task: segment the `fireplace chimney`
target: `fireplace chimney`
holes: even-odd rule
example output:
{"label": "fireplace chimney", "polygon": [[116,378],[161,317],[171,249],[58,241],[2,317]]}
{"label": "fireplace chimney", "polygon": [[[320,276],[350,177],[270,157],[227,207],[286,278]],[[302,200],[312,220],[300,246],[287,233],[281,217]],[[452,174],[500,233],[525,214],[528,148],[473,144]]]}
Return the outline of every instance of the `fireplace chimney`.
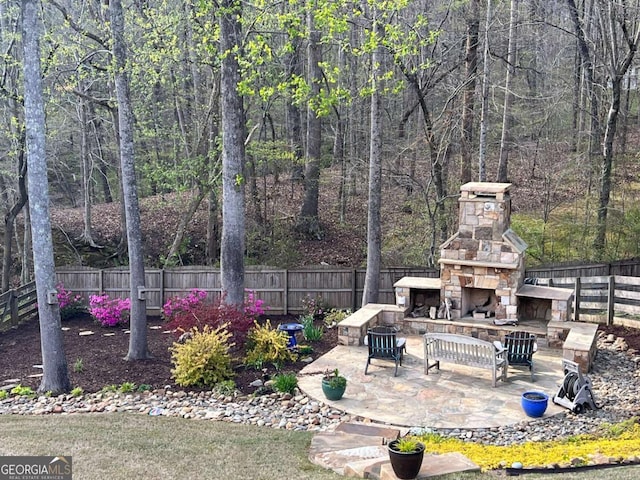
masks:
{"label": "fireplace chimney", "polygon": [[516,324],[518,298],[515,294],[524,281],[524,252],[527,246],[510,228],[511,202],[509,192],[511,183],[492,183],[472,182],[461,186],[461,195],[459,199],[459,230],[441,246],[441,298],[450,302],[450,312],[452,320],[468,317],[478,318],[492,318],[495,324]]}

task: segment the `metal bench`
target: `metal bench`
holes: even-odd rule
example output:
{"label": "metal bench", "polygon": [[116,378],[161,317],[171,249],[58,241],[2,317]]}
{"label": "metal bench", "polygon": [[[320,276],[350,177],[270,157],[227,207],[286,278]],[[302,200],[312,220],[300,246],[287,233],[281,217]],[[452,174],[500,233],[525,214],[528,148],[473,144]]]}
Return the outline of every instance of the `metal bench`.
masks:
{"label": "metal bench", "polygon": [[488,369],[492,371],[492,384],[495,388],[500,371],[499,379],[506,382],[508,362],[506,355],[506,349],[496,347],[493,343],[464,335],[440,333],[426,333],[424,337],[424,370],[427,375],[432,367],[440,368],[440,361],[463,365]]}
{"label": "metal bench", "polygon": [[395,328],[391,326],[379,326],[371,328],[367,332],[367,336],[365,342],[368,347],[368,354],[367,363],[365,367],[365,376],[372,359],[376,359],[391,360],[395,362],[395,369],[394,376],[397,376],[398,366],[402,365],[403,353],[406,348],[406,338],[397,338],[397,332]]}

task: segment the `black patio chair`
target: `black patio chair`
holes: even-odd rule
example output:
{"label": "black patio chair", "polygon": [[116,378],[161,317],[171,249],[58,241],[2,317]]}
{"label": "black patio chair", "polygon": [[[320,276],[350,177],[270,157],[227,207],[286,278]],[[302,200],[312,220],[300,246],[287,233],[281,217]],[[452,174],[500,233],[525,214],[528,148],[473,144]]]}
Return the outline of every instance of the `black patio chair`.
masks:
{"label": "black patio chair", "polygon": [[391,326],[377,326],[367,330],[366,343],[368,347],[368,354],[367,363],[365,369],[365,376],[367,373],[368,367],[372,359],[391,360],[395,362],[395,371],[394,376],[397,376],[398,366],[402,364],[403,354],[406,348],[406,338],[398,338],[396,329]]}
{"label": "black patio chair", "polygon": [[537,350],[536,336],[528,332],[520,331],[515,331],[505,336],[504,343],[504,347],[507,351],[507,357],[509,366],[521,367],[525,367],[530,370],[531,380],[534,381],[533,355]]}

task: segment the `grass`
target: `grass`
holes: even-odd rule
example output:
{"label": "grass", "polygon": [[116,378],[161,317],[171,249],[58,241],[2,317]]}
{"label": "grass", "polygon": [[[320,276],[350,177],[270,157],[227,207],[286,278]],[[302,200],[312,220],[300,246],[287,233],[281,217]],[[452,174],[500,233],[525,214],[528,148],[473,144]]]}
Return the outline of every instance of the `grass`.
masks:
{"label": "grass", "polygon": [[[137,478],[162,479],[209,479],[241,480],[282,479],[337,480],[343,477],[310,463],[307,458],[309,445],[313,434],[308,432],[295,432],[220,422],[113,413],[61,416],[0,416],[0,429],[3,433],[0,455],[73,455],[74,480],[126,479]],[[640,478],[640,467],[621,467],[564,474],[561,478],[572,480],[613,479],[628,480]],[[449,480],[493,480],[505,474],[489,473],[454,474],[437,478]],[[529,474],[526,479],[549,479],[548,475]]]}

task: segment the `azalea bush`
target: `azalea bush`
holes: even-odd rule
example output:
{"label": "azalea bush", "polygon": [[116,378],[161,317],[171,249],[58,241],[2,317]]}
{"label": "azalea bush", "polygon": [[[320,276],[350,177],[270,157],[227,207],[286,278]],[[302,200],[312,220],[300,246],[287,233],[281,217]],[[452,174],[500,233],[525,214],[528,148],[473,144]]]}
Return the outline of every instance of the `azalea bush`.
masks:
{"label": "azalea bush", "polygon": [[177,315],[181,313],[188,313],[203,303],[207,296],[207,293],[203,290],[195,288],[194,287],[186,297],[172,297],[167,300],[163,306],[162,309],[163,318],[169,321],[173,319]]}
{"label": "azalea bush", "polygon": [[102,326],[111,327],[129,322],[129,316],[131,305],[129,298],[124,299],[116,298],[112,299],[106,294],[100,295],[90,295],[89,312]]}
{"label": "azalea bush", "polygon": [[65,289],[64,285],[61,283],[56,286],[58,303],[60,311],[61,320],[66,320],[76,315],[76,314],[86,312],[87,308],[83,298],[80,294],[75,294],[70,290]]}
{"label": "azalea bush", "polygon": [[245,290],[246,294],[245,302],[243,307],[245,315],[254,319],[257,320],[259,316],[263,315],[269,307],[265,305],[265,302],[261,299],[257,298],[255,292],[251,290]]}
{"label": "azalea bush", "polygon": [[213,304],[198,304],[188,310],[177,312],[165,327],[170,330],[178,337],[194,329],[201,331],[206,327],[215,329],[227,323],[227,330],[231,333],[233,342],[237,348],[243,348],[249,331],[252,327],[257,317],[263,313],[265,309],[261,300],[256,300],[254,296],[248,296],[246,303],[239,308],[233,305],[224,304],[223,298],[219,298]]}

